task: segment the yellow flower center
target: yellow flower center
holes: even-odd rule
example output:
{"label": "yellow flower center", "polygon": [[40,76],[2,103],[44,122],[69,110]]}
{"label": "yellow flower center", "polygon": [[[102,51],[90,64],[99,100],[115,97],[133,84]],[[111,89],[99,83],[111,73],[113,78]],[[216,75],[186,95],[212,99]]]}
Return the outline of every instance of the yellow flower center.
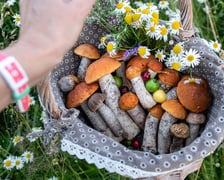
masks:
{"label": "yellow flower center", "polygon": [[28,159],[32,158],[31,157],[31,154],[28,153],[28,155],[27,153],[25,157]]}
{"label": "yellow flower center", "polygon": [[20,17],[16,17],[15,20],[16,22],[20,22]]}
{"label": "yellow flower center", "polygon": [[195,59],[194,55],[188,55],[187,60],[191,62],[192,61]]}
{"label": "yellow flower center", "polygon": [[140,56],[144,56],[146,53],[146,48],[142,47],[138,48],[138,53]]}
{"label": "yellow flower center", "polygon": [[15,137],[13,141],[16,142],[20,142],[20,137],[16,136],[18,137]]}
{"label": "yellow flower center", "polygon": [[149,14],[150,12],[150,10],[148,9],[143,9],[142,12],[144,14]]}
{"label": "yellow flower center", "polygon": [[152,26],[149,28],[150,32],[153,32],[153,34],[156,30],[154,26]]}
{"label": "yellow flower center", "polygon": [[153,12],[152,14],[152,18],[153,17],[157,19],[159,19],[159,15],[158,12]]}
{"label": "yellow flower center", "polygon": [[131,8],[129,6],[125,7],[126,14],[127,13],[131,12]]}
{"label": "yellow flower center", "polygon": [[218,48],[218,44],[217,43],[213,43],[213,48],[216,48],[214,49]]}
{"label": "yellow flower center", "polygon": [[180,63],[175,62],[173,63],[172,64],[172,68],[175,70],[179,70],[181,66]]}
{"label": "yellow flower center", "polygon": [[177,44],[177,46],[176,44],[173,48],[173,52],[176,54],[180,54],[182,50],[182,47],[181,46]]}
{"label": "yellow flower center", "polygon": [[10,167],[11,165],[11,161],[10,160],[6,160],[5,163],[5,164],[6,167]]}
{"label": "yellow flower center", "polygon": [[119,2],[116,7],[118,8],[116,9],[122,9],[124,5],[122,2]]}
{"label": "yellow flower center", "polygon": [[158,55],[157,53],[157,58],[161,59],[162,58],[162,54],[160,52]]}
{"label": "yellow flower center", "polygon": [[164,5],[166,4],[166,1],[161,1],[161,4]]}
{"label": "yellow flower center", "polygon": [[168,30],[167,32],[167,28],[163,27],[159,30],[162,30],[160,32],[162,36],[163,34],[163,36],[167,34]]}
{"label": "yellow flower center", "polygon": [[147,3],[147,6],[152,7],[153,5],[153,3]]}
{"label": "yellow flower center", "polygon": [[106,47],[108,52],[109,52],[113,51],[114,47],[115,46],[111,43],[108,43]]}
{"label": "yellow flower center", "polygon": [[20,160],[16,160],[15,163],[17,166],[21,164]]}
{"label": "yellow flower center", "polygon": [[196,83],[196,80],[192,78],[190,78],[189,81],[189,83]]}
{"label": "yellow flower center", "polygon": [[174,21],[172,24],[172,29],[177,30],[180,28],[180,22],[178,21]]}

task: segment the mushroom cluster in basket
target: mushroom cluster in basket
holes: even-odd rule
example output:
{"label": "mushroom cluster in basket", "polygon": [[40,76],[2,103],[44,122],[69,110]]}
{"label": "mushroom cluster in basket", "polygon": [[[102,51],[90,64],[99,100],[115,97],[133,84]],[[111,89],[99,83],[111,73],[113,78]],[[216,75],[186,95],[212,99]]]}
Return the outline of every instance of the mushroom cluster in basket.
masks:
{"label": "mushroom cluster in basket", "polygon": [[173,69],[167,68],[163,63],[159,61],[152,55],[147,58],[143,58],[139,56],[135,56],[125,60],[121,60],[123,54],[122,50],[114,56],[110,56],[106,53],[101,56],[96,47],[90,44],[80,44],[73,52],[81,57],[79,68],[77,75],[71,74],[61,78],[57,83],[62,92],[66,94],[66,108],[78,108],[84,112],[93,128],[130,148],[160,154],[173,152],[191,143],[201,132],[206,121],[206,110],[212,105],[212,96],[207,81],[201,76],[183,74]]}

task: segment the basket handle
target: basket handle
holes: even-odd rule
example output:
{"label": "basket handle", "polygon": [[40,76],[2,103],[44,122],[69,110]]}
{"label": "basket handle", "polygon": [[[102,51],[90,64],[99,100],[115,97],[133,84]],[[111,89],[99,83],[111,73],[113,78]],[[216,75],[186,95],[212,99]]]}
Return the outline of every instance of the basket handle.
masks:
{"label": "basket handle", "polygon": [[192,4],[192,0],[179,0],[179,5],[181,20],[181,28],[179,33],[180,39],[181,41],[185,41],[185,40],[194,36],[195,34],[195,32],[193,26],[193,15]]}

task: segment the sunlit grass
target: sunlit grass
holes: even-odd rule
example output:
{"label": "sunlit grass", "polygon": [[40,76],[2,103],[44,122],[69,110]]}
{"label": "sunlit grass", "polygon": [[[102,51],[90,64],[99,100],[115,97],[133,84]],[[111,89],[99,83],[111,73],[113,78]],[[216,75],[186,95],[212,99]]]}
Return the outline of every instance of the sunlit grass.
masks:
{"label": "sunlit grass", "polygon": [[[80,160],[64,152],[60,151],[60,139],[58,139],[48,145],[43,145],[43,139],[40,138],[33,142],[30,142],[26,137],[27,134],[31,132],[33,127],[42,127],[44,123],[40,120],[41,118],[42,108],[39,103],[36,89],[34,87],[31,94],[35,99],[35,104],[30,107],[29,111],[23,114],[19,113],[13,104],[0,113],[0,179],[37,180],[49,179],[55,177],[66,180],[73,179],[81,180],[86,179],[97,180],[101,179],[106,180],[124,180],[128,179],[116,174],[112,174],[103,169],[99,170],[93,165],[87,164],[84,160]],[[194,7],[194,24],[199,30],[201,37],[202,37],[208,40],[218,40],[223,46],[224,38],[224,2],[217,0],[212,0],[206,1],[211,13],[207,14],[204,10],[205,4],[201,4],[196,0],[193,1]],[[221,145],[214,153],[205,159],[199,171],[188,176],[187,179],[192,180],[215,180],[224,179],[224,151]],[[9,8],[2,9],[2,5],[6,0],[0,0],[1,18],[0,48],[6,47],[18,37],[18,28],[13,22],[12,14],[18,13],[18,5],[16,4]],[[3,162],[8,156],[21,156],[26,151],[33,152],[34,158],[32,162],[25,163],[22,169],[17,170],[15,167],[10,170],[8,170],[4,167]],[[19,142],[15,145],[13,143],[12,138],[18,135],[24,137],[23,141]]]}

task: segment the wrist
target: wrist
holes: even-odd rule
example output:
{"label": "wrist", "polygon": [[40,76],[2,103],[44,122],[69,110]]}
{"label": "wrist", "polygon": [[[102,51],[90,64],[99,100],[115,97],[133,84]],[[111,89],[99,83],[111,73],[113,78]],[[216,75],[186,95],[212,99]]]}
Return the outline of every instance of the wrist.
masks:
{"label": "wrist", "polygon": [[42,47],[38,45],[20,41],[18,41],[18,42],[7,48],[2,52],[6,53],[8,55],[13,56],[16,58],[24,69],[27,74],[29,78],[29,82],[30,86],[34,86],[41,78],[51,71],[53,67],[61,61],[63,57],[63,53],[58,53],[55,48],[48,46],[50,47]]}

